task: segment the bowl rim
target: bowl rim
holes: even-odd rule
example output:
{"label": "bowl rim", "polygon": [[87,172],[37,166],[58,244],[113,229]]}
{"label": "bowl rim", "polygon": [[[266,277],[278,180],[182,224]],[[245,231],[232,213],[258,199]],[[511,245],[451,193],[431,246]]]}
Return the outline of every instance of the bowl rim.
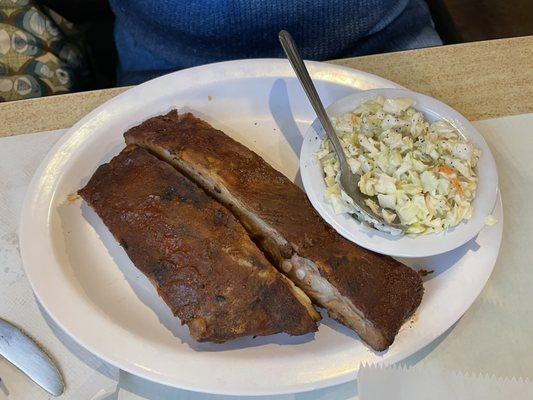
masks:
{"label": "bowl rim", "polygon": [[325,108],[329,116],[335,117],[356,109],[358,105],[379,95],[388,98],[400,98],[407,97],[415,100],[414,108],[423,113],[430,121],[444,119],[454,126],[463,137],[472,142],[482,151],[476,169],[478,177],[478,185],[473,203],[474,211],[471,219],[443,232],[413,237],[404,236],[398,237],[366,227],[347,214],[335,215],[330,205],[324,201],[323,195],[325,188],[323,174],[318,161],[314,155],[316,146],[325,135],[318,119],[314,120],[305,134],[300,153],[300,169],[303,185],[308,197],[316,211],[340,234],[349,240],[372,251],[393,256],[410,258],[417,257],[426,257],[444,253],[456,249],[476,237],[485,225],[485,217],[493,212],[498,194],[498,175],[495,161],[489,146],[479,131],[460,113],[437,99],[404,88],[381,88],[357,92],[336,101]]}

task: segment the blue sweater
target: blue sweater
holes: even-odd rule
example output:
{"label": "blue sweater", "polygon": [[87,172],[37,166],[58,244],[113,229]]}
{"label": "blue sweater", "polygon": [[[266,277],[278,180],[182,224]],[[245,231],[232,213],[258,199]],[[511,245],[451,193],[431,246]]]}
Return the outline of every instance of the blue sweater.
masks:
{"label": "blue sweater", "polygon": [[116,17],[115,38],[120,60],[118,74],[119,84],[135,84],[171,71],[213,62],[234,59],[283,56],[278,40],[278,32],[282,29],[287,29],[295,39],[305,59],[322,60],[440,45],[441,41],[434,28],[427,6],[422,0],[218,0],[109,0]]}

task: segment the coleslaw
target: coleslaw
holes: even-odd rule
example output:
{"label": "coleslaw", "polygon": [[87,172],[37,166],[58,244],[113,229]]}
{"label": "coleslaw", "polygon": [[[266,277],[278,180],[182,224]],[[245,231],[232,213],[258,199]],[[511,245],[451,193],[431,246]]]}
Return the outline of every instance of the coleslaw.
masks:
{"label": "coleslaw", "polygon": [[[413,236],[443,231],[471,218],[473,210],[472,203],[475,196],[478,181],[475,169],[481,152],[460,135],[456,128],[443,119],[429,123],[421,112],[414,108],[414,101],[408,98],[386,99],[380,96],[363,104],[354,111],[331,120],[345,153],[352,172],[360,176],[359,185],[361,192],[368,196],[366,203],[375,213],[381,215],[388,223],[399,222],[407,227],[406,233]],[[326,186],[325,200],[332,205],[335,213],[353,212],[350,200],[342,190],[339,182],[340,174],[339,164],[329,140],[325,138],[317,155],[323,169]]]}

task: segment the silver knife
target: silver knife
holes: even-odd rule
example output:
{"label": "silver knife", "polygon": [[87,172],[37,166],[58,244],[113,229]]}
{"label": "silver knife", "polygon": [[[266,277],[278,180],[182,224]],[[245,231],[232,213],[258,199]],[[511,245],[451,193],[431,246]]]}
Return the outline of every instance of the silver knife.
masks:
{"label": "silver knife", "polygon": [[6,321],[0,318],[0,355],[4,357],[23,372],[36,383],[52,395],[57,396],[61,395],[64,390],[64,385],[63,380],[58,370],[49,357],[36,343],[18,328]]}

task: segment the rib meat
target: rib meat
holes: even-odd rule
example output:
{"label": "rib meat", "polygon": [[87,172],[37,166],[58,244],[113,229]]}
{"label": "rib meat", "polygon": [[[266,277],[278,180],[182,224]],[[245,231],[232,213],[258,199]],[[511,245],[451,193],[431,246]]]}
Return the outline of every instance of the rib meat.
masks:
{"label": "rib meat", "polygon": [[173,313],[189,326],[190,333],[196,340],[220,342],[247,335],[268,335],[280,332],[299,335],[315,331],[319,316],[308,297],[287,278],[276,270],[252,241],[243,227],[231,213],[171,166],[137,146],[129,146],[109,163],[99,167],[86,186],[78,192],[98,214],[133,262],[152,282]]}
{"label": "rib meat", "polygon": [[146,148],[184,173],[214,197],[224,204],[236,215],[268,257],[319,305],[325,307],[331,316],[353,329],[375,350],[384,350],[390,346],[404,321],[411,316],[421,302],[424,287],[417,273],[394,259],[368,251],[342,238],[315,212],[303,191],[248,148],[189,113],[180,115],[174,110],[166,115],[152,118],[125,133],[126,141]]}

